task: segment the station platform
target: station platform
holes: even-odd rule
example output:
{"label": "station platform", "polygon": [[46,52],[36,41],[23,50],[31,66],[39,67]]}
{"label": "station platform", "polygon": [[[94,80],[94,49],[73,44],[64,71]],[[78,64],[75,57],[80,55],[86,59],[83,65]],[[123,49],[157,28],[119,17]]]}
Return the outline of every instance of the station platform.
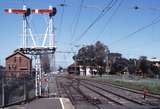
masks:
{"label": "station platform", "polygon": [[74,107],[68,98],[42,98],[34,100],[33,101],[29,103],[22,106],[23,105],[16,106],[5,108],[3,109],[74,109]]}

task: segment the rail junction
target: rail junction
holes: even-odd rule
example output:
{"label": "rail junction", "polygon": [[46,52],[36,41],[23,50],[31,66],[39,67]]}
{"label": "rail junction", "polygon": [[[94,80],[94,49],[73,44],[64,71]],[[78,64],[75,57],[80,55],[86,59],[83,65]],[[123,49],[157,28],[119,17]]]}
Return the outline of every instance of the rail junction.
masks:
{"label": "rail junction", "polygon": [[[117,86],[110,83],[104,82],[104,83],[91,80],[82,79],[74,75],[70,75],[66,72],[63,74],[52,74],[48,73],[48,81],[47,85],[48,85],[47,95],[42,95],[42,88],[43,86],[42,81],[43,79],[41,63],[40,63],[42,55],[47,54],[50,58],[50,63],[54,72],[55,62],[55,56],[54,54],[56,50],[55,43],[55,36],[53,22],[53,17],[56,13],[56,8],[51,6],[47,9],[31,9],[24,6],[23,9],[5,9],[4,12],[11,14],[18,14],[22,15],[23,19],[23,23],[22,46],[14,51],[16,52],[20,52],[24,54],[29,55],[34,58],[35,70],[35,85],[34,89],[35,95],[38,99],[37,99],[24,105],[22,109],[54,109],[52,108],[61,109],[160,109],[160,95],[156,95],[148,94],[144,100],[143,92],[133,90]],[[35,36],[33,36],[31,28],[28,21],[30,14],[48,14],[48,23],[43,39],[40,43],[36,40]],[[63,53],[60,50],[59,53]],[[24,90],[25,93],[25,87]],[[66,52],[69,53],[71,52]]]}
{"label": "rail junction", "polygon": [[69,98],[71,102],[75,107],[75,109],[156,109],[160,108],[160,96],[154,95],[148,95],[146,99],[143,98],[143,93],[138,92],[125,88],[113,85],[110,83],[102,83],[91,80],[86,80],[82,79],[72,76],[56,76],[56,80],[58,95],[60,97]]}

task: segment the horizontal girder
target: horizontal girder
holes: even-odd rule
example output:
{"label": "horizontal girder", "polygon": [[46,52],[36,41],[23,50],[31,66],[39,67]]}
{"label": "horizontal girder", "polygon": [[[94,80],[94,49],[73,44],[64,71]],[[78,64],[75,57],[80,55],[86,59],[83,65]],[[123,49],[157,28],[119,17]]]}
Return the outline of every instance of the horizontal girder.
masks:
{"label": "horizontal girder", "polygon": [[33,48],[20,48],[15,50],[16,53],[18,51],[23,53],[26,54],[33,55],[37,55],[50,54],[54,54],[56,49],[55,47],[37,47]]}
{"label": "horizontal girder", "polygon": [[29,9],[7,9],[3,10],[7,13],[14,14],[26,14],[28,12],[31,14],[49,14],[50,15],[51,13],[53,17],[56,13],[56,8],[46,9],[33,9],[27,8]]}

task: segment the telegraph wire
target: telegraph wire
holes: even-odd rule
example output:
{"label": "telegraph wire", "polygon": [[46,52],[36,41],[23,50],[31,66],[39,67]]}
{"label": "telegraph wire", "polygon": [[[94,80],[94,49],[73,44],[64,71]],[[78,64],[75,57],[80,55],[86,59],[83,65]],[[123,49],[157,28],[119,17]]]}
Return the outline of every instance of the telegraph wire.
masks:
{"label": "telegraph wire", "polygon": [[118,0],[110,0],[112,1],[108,3],[107,6],[105,6],[103,10],[101,12],[91,24],[81,33],[83,34],[79,34],[81,35],[72,42],[72,43],[77,41],[78,40],[82,39],[87,32],[94,26],[97,22],[98,21],[110,10],[117,1]]}
{"label": "telegraph wire", "polygon": [[70,54],[75,53],[77,52],[74,51],[56,51],[56,53],[69,53],[67,54],[72,53]]}
{"label": "telegraph wire", "polygon": [[139,28],[135,31],[130,33],[127,35],[120,38],[115,41],[112,42],[108,45],[110,46],[114,44],[127,39],[133,36],[137,33],[142,31],[152,26],[153,25],[154,25],[160,22],[160,18],[159,20],[160,16],[156,17],[154,20],[150,21],[152,22],[144,26]]}
{"label": "telegraph wire", "polygon": [[[144,42],[135,46],[131,46],[126,48],[120,49],[122,50],[126,50],[124,51],[131,50],[136,50],[141,48],[139,47],[146,46],[150,46],[155,44],[159,42],[155,41],[153,42],[155,43],[151,43],[154,41],[150,40],[151,41],[147,42],[151,44],[146,45],[146,42]],[[139,46],[138,47],[138,48],[135,47]],[[155,19],[156,20],[158,17]],[[160,16],[159,17],[160,19]],[[153,25],[152,24],[152,26],[153,26]]]}
{"label": "telegraph wire", "polygon": [[25,0],[22,0],[24,6],[25,4],[26,6],[26,4]]}
{"label": "telegraph wire", "polygon": [[[131,36],[139,32],[144,30],[144,29],[147,29],[147,28],[151,27],[156,24],[160,22],[160,19],[159,18],[160,18],[160,15],[157,16],[157,17],[156,17],[151,21],[151,23],[149,23],[148,25],[146,25],[127,35],[126,35],[126,39],[133,36]],[[120,39],[113,42],[110,44],[112,46],[112,44],[115,44],[116,42],[118,43],[119,41],[125,40],[125,36],[119,39]],[[135,49],[136,50],[135,48],[137,47],[137,45],[136,46],[132,46],[132,47],[127,47],[128,48],[122,49],[122,50],[131,50],[131,49]],[[138,46],[142,46],[144,45],[147,46],[146,43],[142,43],[139,45]],[[139,7],[137,8],[134,7],[135,10],[139,9]],[[151,43],[152,41],[150,42]],[[151,45],[151,44],[148,44]],[[129,36],[127,37],[127,36]],[[137,6],[136,6],[137,7]],[[139,31],[138,31],[139,30]],[[124,38],[124,39],[123,38]],[[155,43],[155,42],[154,42]],[[153,44],[153,43],[152,44]]]}
{"label": "telegraph wire", "polygon": [[[78,26],[81,14],[84,1],[85,0],[81,0],[80,5],[80,7],[77,13],[79,15],[76,15],[75,17],[75,25],[73,27],[74,19],[72,25],[72,27],[73,25],[72,30],[73,28],[71,36],[71,41],[74,37],[77,29],[77,25]],[[77,16],[77,20],[76,17],[76,16]]]}
{"label": "telegraph wire", "polygon": [[61,36],[62,30],[63,21],[64,13],[64,8],[66,1],[67,0],[63,0],[63,4],[60,4],[60,5],[62,8],[62,12],[60,20],[60,25],[59,36]]}
{"label": "telegraph wire", "polygon": [[82,7],[86,9],[88,8],[97,10],[101,11],[102,9],[100,7],[87,5]]}
{"label": "telegraph wire", "polygon": [[104,29],[100,32],[100,33],[95,39],[93,42],[94,42],[101,37],[104,32],[106,31],[109,24],[112,20],[113,18],[116,14],[119,9],[122,5],[124,1],[125,0],[121,0],[118,5],[117,7],[107,21],[106,21]]}

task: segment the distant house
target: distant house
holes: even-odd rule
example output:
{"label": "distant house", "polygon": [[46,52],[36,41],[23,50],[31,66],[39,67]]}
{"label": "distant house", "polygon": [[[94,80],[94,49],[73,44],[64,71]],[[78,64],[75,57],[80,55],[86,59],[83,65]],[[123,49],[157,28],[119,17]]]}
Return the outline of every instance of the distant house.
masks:
{"label": "distant house", "polygon": [[91,76],[92,75],[92,71],[90,66],[86,66],[86,76]]}
{"label": "distant house", "polygon": [[150,58],[152,59],[148,59],[153,65],[158,67],[159,69],[160,67],[160,59],[154,58]]}
{"label": "distant house", "polygon": [[32,66],[32,60],[24,54],[20,52],[16,52],[12,54],[6,58],[6,70],[5,68],[6,72],[6,75],[9,76],[20,76],[22,74],[29,74],[31,72]]}
{"label": "distant house", "polygon": [[79,70],[79,66],[74,63],[72,64],[68,67],[68,73],[71,74],[78,74],[79,75],[80,74]]}
{"label": "distant house", "polygon": [[84,66],[86,67],[79,65],[77,65],[75,63],[71,64],[68,68],[68,73],[70,74],[74,74],[84,76],[91,76],[94,71],[94,74],[97,73],[97,69],[96,69],[91,66]]}

